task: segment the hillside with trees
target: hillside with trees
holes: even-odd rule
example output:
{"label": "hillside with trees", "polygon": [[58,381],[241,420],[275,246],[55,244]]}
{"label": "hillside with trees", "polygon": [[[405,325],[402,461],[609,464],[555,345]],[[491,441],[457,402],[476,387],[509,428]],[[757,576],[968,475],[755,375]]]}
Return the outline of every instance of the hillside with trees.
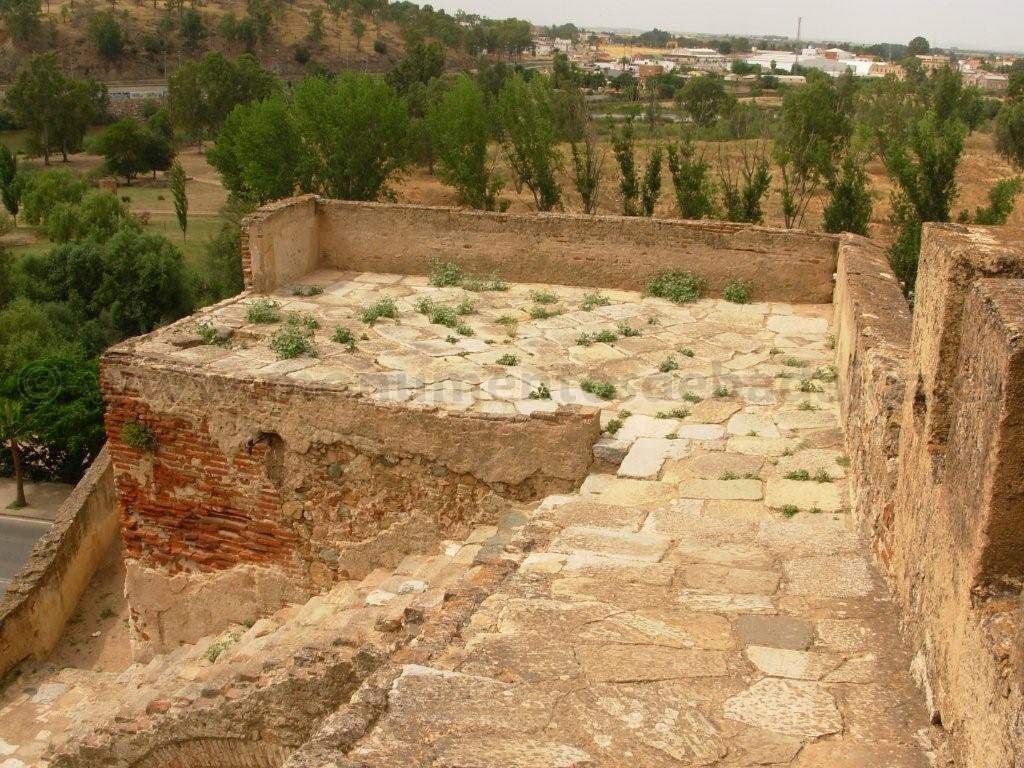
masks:
{"label": "hillside with trees", "polygon": [[416,42],[437,41],[445,47],[450,68],[467,67],[481,52],[510,57],[520,56],[531,44],[530,23],[516,19],[492,20],[465,14],[452,15],[410,2],[388,3],[384,0],[210,0],[186,3],[178,0],[2,0],[0,8],[0,82],[10,82],[27,56],[47,52],[55,53],[64,72],[107,82],[162,80],[182,64],[214,50],[232,58],[247,52],[274,74],[290,78],[347,68],[373,72],[388,71]]}

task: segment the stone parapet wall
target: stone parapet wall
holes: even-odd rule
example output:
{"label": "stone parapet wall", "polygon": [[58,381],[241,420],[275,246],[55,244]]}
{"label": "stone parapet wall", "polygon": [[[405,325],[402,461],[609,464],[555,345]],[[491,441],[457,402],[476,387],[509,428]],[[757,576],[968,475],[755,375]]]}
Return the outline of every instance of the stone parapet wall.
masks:
{"label": "stone parapet wall", "polygon": [[[374,568],[393,566],[409,552],[432,551],[445,539],[459,536],[475,524],[496,522],[512,503],[572,489],[585,477],[600,429],[597,409],[569,407],[529,416],[499,416],[372,400],[340,385],[219,375],[132,354],[129,342],[104,356],[102,382],[107,404],[106,423],[121,514],[136,648],[151,650],[191,641],[231,621],[242,621],[320,591],[341,579],[361,577]],[[126,445],[124,427],[129,421],[146,427],[155,438],[155,451],[142,450]]]}
{"label": "stone parapet wall", "polygon": [[320,264],[319,231],[317,224],[317,198],[313,194],[268,204],[244,219],[241,236],[241,252],[244,287],[260,292],[269,292],[314,270]]}
{"label": "stone parapet wall", "polygon": [[433,262],[454,262],[470,273],[484,276],[496,274],[506,281],[642,290],[656,273],[666,270],[687,270],[706,279],[709,295],[719,296],[726,285],[737,280],[750,280],[755,299],[801,303],[828,303],[831,298],[838,240],[835,236],[714,221],[690,221],[608,216],[492,213],[452,208],[339,201],[306,196],[270,204],[246,219],[243,229],[243,263],[246,287],[265,293],[311,272],[317,265],[357,271],[417,275],[426,274]]}
{"label": "stone parapet wall", "polygon": [[936,721],[942,721],[961,766],[1017,767],[1024,759],[1024,619],[1021,591],[1024,581],[1024,325],[1024,239],[1017,229],[927,224],[924,235],[912,327],[882,252],[865,242],[846,237],[840,246],[835,305],[838,358],[844,398],[843,414],[855,481],[855,508],[887,572],[907,636],[916,654],[913,667]]}
{"label": "stone parapet wall", "polygon": [[36,544],[28,561],[11,582],[0,601],[0,677],[25,658],[44,659],[57,644],[65,624],[117,533],[117,520],[110,458],[105,448],[56,514],[52,527]]}
{"label": "stone parapet wall", "polygon": [[906,390],[905,374],[911,331],[910,309],[889,266],[884,250],[865,238],[845,234],[840,245],[834,303],[833,331],[835,338],[843,420],[854,482],[852,504],[854,514],[871,539],[876,552],[883,561],[888,563],[897,476],[897,459],[903,402]]}

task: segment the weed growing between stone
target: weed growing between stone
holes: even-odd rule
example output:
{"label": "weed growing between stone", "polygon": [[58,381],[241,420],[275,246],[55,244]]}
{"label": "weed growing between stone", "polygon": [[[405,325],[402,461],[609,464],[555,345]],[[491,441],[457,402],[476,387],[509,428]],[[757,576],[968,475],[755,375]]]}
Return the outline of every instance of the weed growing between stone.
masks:
{"label": "weed growing between stone", "polygon": [[753,289],[753,285],[750,281],[744,280],[737,280],[726,285],[724,289],[724,298],[728,301],[739,304],[746,304],[750,303]]}
{"label": "weed growing between stone", "polygon": [[670,300],[678,304],[691,303],[700,299],[706,287],[704,279],[686,272],[669,272],[660,273],[648,283],[647,291],[649,295]]}
{"label": "weed growing between stone", "polygon": [[280,319],[280,305],[276,301],[266,298],[259,298],[248,305],[246,312],[247,321],[251,323],[262,324],[269,324],[278,322]]}
{"label": "weed growing between stone", "polygon": [[134,449],[145,452],[150,453],[154,452],[157,446],[157,439],[155,434],[151,428],[134,420],[129,420],[122,425],[121,432],[121,439],[124,444]]}
{"label": "weed growing between stone", "polygon": [[580,383],[580,387],[583,391],[605,400],[610,400],[614,398],[616,393],[616,389],[614,385],[610,383],[597,380],[586,377]]}
{"label": "weed growing between stone", "polygon": [[362,309],[360,313],[360,318],[362,322],[368,325],[372,325],[381,318],[398,319],[398,310],[397,305],[394,299],[390,297],[385,297],[372,304]]}
{"label": "weed growing between stone", "polygon": [[314,355],[314,347],[309,337],[298,324],[289,323],[275,331],[270,340],[270,347],[280,359],[293,359],[304,354]]}

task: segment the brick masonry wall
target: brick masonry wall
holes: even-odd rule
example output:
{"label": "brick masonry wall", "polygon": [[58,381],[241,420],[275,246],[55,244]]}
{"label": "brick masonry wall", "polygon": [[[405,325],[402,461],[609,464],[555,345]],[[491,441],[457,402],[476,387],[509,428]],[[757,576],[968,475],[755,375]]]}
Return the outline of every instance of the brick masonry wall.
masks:
{"label": "brick masonry wall", "polygon": [[[223,377],[138,358],[122,347],[106,354],[101,377],[107,405],[106,422],[127,554],[132,559],[168,574],[213,572],[246,564],[277,569],[312,592],[343,578],[360,577],[377,566],[392,566],[407,553],[436,546],[439,539],[463,534],[471,524],[495,521],[511,502],[570,489],[584,478],[600,428],[595,409],[564,409],[555,414],[500,418],[380,403],[325,386]],[[157,438],[153,453],[131,447],[123,440],[126,423],[144,424]]]}

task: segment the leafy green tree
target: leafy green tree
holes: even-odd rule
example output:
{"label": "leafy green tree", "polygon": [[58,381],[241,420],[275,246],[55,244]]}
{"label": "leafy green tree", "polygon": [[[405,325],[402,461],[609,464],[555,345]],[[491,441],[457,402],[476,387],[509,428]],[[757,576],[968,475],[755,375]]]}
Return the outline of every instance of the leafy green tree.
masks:
{"label": "leafy green tree", "polygon": [[357,41],[357,50],[361,50],[361,41],[366,32],[366,24],[358,17],[352,18],[351,26],[351,30]]}
{"label": "leafy green tree", "polygon": [[470,75],[462,74],[456,79],[454,84],[439,100],[428,107],[427,120],[432,147],[438,161],[438,174],[442,181],[456,188],[461,203],[478,209],[495,210],[502,181],[493,168],[488,153],[488,144],[490,137],[490,122],[484,95]]}
{"label": "leafy green tree", "polygon": [[324,28],[323,9],[318,7],[310,11],[308,15],[309,28],[306,36],[308,41],[318,47],[323,41],[325,33]]}
{"label": "leafy green tree", "polygon": [[123,338],[148,333],[158,326],[188,314],[193,309],[186,270],[182,254],[170,241],[156,233],[139,231],[137,227],[124,227],[107,241],[103,248],[102,279],[93,300],[94,308],[109,312],[112,325]]}
{"label": "leafy green tree", "polygon": [[49,164],[50,153],[56,149],[63,151],[64,155],[78,147],[86,130],[96,116],[98,102],[102,94],[102,88],[91,81],[78,81],[63,75],[54,52],[32,56],[20,70],[6,94],[6,103],[16,118],[28,131],[31,148],[44,156],[44,163]]}
{"label": "leafy green tree", "polygon": [[74,355],[60,357],[42,356],[33,362],[31,371],[40,373],[43,380],[59,382],[59,387],[30,392],[31,396],[26,396],[23,385],[15,389],[11,376],[1,385],[0,401],[6,396],[20,402],[23,416],[32,432],[24,446],[34,475],[75,483],[102,448],[105,438],[103,423],[103,404],[98,377],[98,363],[95,358]]}
{"label": "leafy green tree", "polygon": [[[31,254],[24,257],[19,265],[22,276],[22,292],[25,298],[37,303],[41,307],[52,307],[64,303],[74,315],[84,320],[95,317],[103,311],[93,303],[103,278],[103,243],[97,237],[60,244],[41,254]],[[51,313],[49,320],[54,320]]]}
{"label": "leafy green tree", "polygon": [[15,481],[16,493],[14,501],[9,505],[9,509],[20,509],[28,506],[24,486],[25,473],[24,458],[25,445],[32,437],[32,430],[21,402],[5,398],[0,398],[0,444],[10,453]]}
{"label": "leafy green tree", "polygon": [[61,203],[78,203],[86,192],[88,185],[86,181],[67,169],[62,168],[28,174],[24,178],[21,194],[22,215],[25,222],[34,225],[39,225],[46,219],[52,209]]}
{"label": "leafy green tree", "polygon": [[823,227],[826,232],[834,233],[849,232],[865,236],[869,235],[868,227],[873,206],[868,177],[863,165],[851,152],[843,159],[840,171],[829,179],[828,186],[830,197],[824,209],[824,220]]}
{"label": "leafy green tree", "polygon": [[640,201],[641,205],[641,213],[645,216],[649,217],[653,216],[660,194],[662,182],[662,172],[663,153],[661,147],[655,147],[649,154],[641,187]]}
{"label": "leafy green tree", "polygon": [[304,156],[301,139],[291,103],[283,95],[279,94],[267,99],[235,108],[229,116],[212,149],[208,151],[207,158],[211,165],[219,171],[226,188],[239,198],[258,205],[292,195],[299,184],[300,164]]}
{"label": "leafy green tree", "polygon": [[769,162],[762,148],[758,148],[751,152],[744,150],[742,161],[735,170],[730,162],[720,159],[719,177],[727,221],[761,224],[764,218],[763,201],[770,189],[771,175]]}
{"label": "leafy green tree", "polygon": [[890,141],[886,147],[884,158],[887,170],[898,187],[892,194],[892,222],[897,230],[897,237],[890,251],[890,262],[906,293],[911,296],[915,286],[923,222],[949,222],[952,205],[958,193],[955,175],[963,152],[967,127],[956,118],[941,123],[934,111],[930,110],[910,126],[906,134]]}
{"label": "leafy green tree", "polygon": [[26,40],[39,29],[41,5],[40,0],[0,0],[0,15],[4,20],[11,36],[14,40],[21,41]]}
{"label": "leafy green tree", "polygon": [[330,197],[353,200],[376,200],[390,195],[389,183],[403,170],[407,162],[409,117],[404,100],[386,83],[369,75],[343,71],[332,83],[317,77],[304,80],[295,87],[293,96],[298,129],[306,149],[308,170],[301,174],[313,188]]}
{"label": "leafy green tree", "polygon": [[38,304],[24,297],[17,297],[0,312],[0,373],[19,376],[28,365],[43,356],[80,356],[84,350],[78,342],[70,340],[68,334],[64,332],[54,320],[51,307]]}
{"label": "leafy green tree", "polygon": [[921,97],[934,112],[937,120],[940,125],[957,118],[972,132],[983,122],[985,110],[982,92],[975,86],[965,86],[962,74],[957,70],[950,67],[944,67],[935,71],[925,82],[922,88]]}
{"label": "leafy green tree", "polygon": [[580,196],[585,214],[596,214],[606,152],[599,149],[599,143],[585,98],[577,101],[580,112],[578,120],[581,125],[580,138],[570,142],[572,179],[574,187]]}
{"label": "leafy green tree", "polygon": [[241,218],[250,208],[235,201],[230,201],[221,213],[224,220],[214,237],[207,242],[199,260],[198,273],[198,301],[205,305],[239,294],[243,289],[243,277],[241,263]]}
{"label": "leafy green tree", "polygon": [[246,5],[247,11],[246,16],[242,23],[249,22],[255,34],[256,39],[261,43],[266,43],[269,37],[273,22],[273,8],[269,0],[247,0]]}
{"label": "leafy green tree", "polygon": [[528,84],[521,74],[517,74],[507,80],[498,99],[498,115],[503,134],[502,142],[505,153],[518,187],[526,186],[532,192],[537,211],[549,211],[561,205],[562,189],[555,176],[561,164],[561,156],[557,147],[557,136],[552,88],[546,78],[533,77]]}
{"label": "leafy green tree", "polygon": [[622,200],[622,210],[624,216],[638,216],[641,184],[635,158],[635,142],[631,120],[627,121],[617,133],[613,135],[611,141],[613,153],[620,172],[620,183],[619,187]]}
{"label": "leafy green tree", "polygon": [[154,133],[145,125],[134,118],[127,117],[120,120],[95,139],[92,145],[95,152],[105,158],[105,168],[108,173],[123,176],[129,185],[136,176],[149,171],[166,170],[170,165],[173,152],[170,144],[165,137]]}
{"label": "leafy green tree", "polygon": [[908,43],[907,50],[908,56],[926,55],[930,53],[931,49],[929,41],[922,36],[916,36]]}
{"label": "leafy green tree", "polygon": [[18,177],[18,165],[16,157],[4,144],[0,144],[0,198],[8,212],[13,216],[17,216],[20,202],[20,181],[16,181]]}
{"label": "leafy green tree", "polygon": [[101,57],[109,61],[113,61],[119,58],[123,53],[125,42],[123,29],[113,14],[107,11],[102,11],[93,15],[88,21],[88,33]]}
{"label": "leafy green tree", "polygon": [[201,14],[194,8],[188,8],[182,12],[179,24],[179,33],[185,50],[194,51],[198,49],[208,34],[208,30]]}
{"label": "leafy green tree", "polygon": [[273,74],[261,68],[255,58],[245,53],[233,61],[214,51],[201,59],[183,64],[171,75],[168,85],[168,105],[173,123],[182,129],[193,139],[200,140],[206,136],[217,134],[234,107],[262,99],[280,91],[280,84]]}
{"label": "leafy green tree", "polygon": [[677,101],[684,111],[698,127],[707,127],[713,124],[731,109],[736,99],[729,93],[722,79],[712,75],[692,76],[677,94]]}
{"label": "leafy green tree", "polygon": [[419,42],[410,47],[402,61],[384,77],[387,82],[398,94],[407,95],[416,83],[425,85],[435,78],[439,77],[444,73],[445,61],[445,51],[443,46],[437,42],[426,44]]}
{"label": "leafy green tree", "polygon": [[179,162],[175,162],[170,169],[170,186],[176,215],[184,240],[187,234],[188,222],[188,200],[186,192],[186,183],[187,179],[185,171]]}
{"label": "leafy green tree", "polygon": [[1020,171],[1024,171],[1024,97],[1005,102],[1000,109],[995,122],[995,143],[997,152],[1015,168]]}
{"label": "leafy green tree", "polygon": [[805,87],[788,91],[784,98],[778,135],[775,142],[774,154],[782,179],[783,212],[786,228],[792,228],[801,224],[810,201],[820,186],[835,176],[838,159],[848,144],[852,133],[852,118],[853,102],[827,77],[814,77]]}
{"label": "leafy green tree", "polygon": [[696,148],[691,140],[685,138],[678,144],[668,144],[668,166],[673,185],[679,214],[681,218],[691,220],[714,217],[717,210],[715,202],[715,187],[710,175],[710,166],[703,157],[697,157]]}
{"label": "leafy green tree", "polygon": [[102,243],[116,232],[128,218],[128,211],[116,195],[106,191],[90,190],[84,194],[80,202],[76,203],[63,202],[56,205],[45,218],[47,236],[53,243],[61,243],[88,238],[93,238]]}
{"label": "leafy green tree", "polygon": [[56,126],[54,135],[56,148],[60,150],[66,163],[70,152],[83,151],[85,138],[88,130],[105,110],[107,96],[105,86],[88,79],[79,80],[68,78],[67,88],[62,97],[61,113],[62,117]]}
{"label": "leafy green tree", "polygon": [[983,207],[977,207],[973,216],[966,210],[960,211],[959,220],[964,223],[972,223],[982,225],[1005,225],[1014,209],[1016,196],[1022,191],[1022,180],[1018,177],[998,181],[988,192],[988,205]]}

